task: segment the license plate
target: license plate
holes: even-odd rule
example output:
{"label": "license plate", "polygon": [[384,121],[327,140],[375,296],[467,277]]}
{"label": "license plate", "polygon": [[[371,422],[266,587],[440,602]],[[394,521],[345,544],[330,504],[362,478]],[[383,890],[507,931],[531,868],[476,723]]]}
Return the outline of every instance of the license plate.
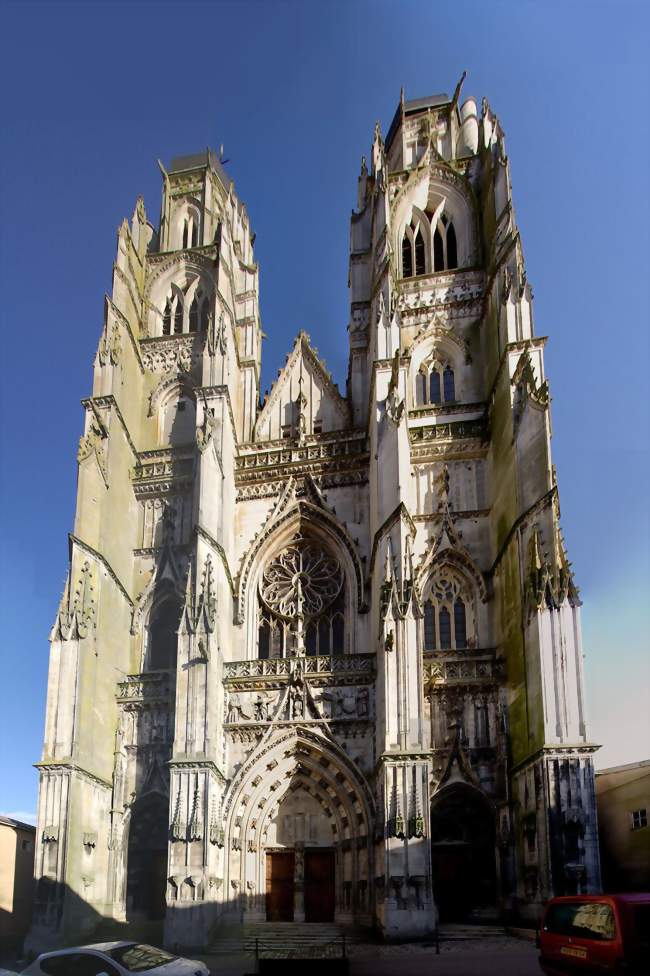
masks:
{"label": "license plate", "polygon": [[560,948],[560,954],[573,957],[582,959],[586,959],[587,955],[586,949],[580,948],[570,947],[564,946]]}

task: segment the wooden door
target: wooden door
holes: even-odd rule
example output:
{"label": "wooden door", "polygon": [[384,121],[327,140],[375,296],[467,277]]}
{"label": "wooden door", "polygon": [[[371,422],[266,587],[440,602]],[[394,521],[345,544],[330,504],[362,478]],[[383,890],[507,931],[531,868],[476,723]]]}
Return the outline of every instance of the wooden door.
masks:
{"label": "wooden door", "polygon": [[294,901],[294,878],[295,858],[293,852],[268,852],[266,856],[266,907],[267,921],[293,921]]}
{"label": "wooden door", "polygon": [[305,909],[305,922],[330,922],[334,921],[335,899],[335,856],[333,851],[318,849],[311,850],[307,849],[305,855],[304,897]]}

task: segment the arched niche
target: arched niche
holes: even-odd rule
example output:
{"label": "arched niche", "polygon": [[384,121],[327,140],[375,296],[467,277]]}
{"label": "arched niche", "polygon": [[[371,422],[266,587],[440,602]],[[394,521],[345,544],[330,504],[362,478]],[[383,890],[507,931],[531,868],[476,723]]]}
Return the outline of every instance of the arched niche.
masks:
{"label": "arched niche", "polygon": [[492,804],[478,788],[466,783],[452,783],[444,786],[434,794],[431,804],[431,837],[433,892],[441,919],[447,921],[469,921],[474,913],[495,912],[497,903],[495,828],[495,818]]}
{"label": "arched niche", "polygon": [[164,918],[166,907],[169,807],[169,798],[160,792],[150,792],[137,800],[131,809],[128,830],[126,876],[126,912],[128,920],[154,921]]}

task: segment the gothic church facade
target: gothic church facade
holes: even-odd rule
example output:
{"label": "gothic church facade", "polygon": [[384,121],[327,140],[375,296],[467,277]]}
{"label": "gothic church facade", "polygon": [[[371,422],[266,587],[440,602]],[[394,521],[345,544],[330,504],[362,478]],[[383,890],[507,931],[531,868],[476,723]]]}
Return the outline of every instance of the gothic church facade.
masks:
{"label": "gothic church facade", "polygon": [[363,159],[350,232],[349,371],[342,394],[302,331],[269,393],[260,403],[261,330],[254,237],[247,214],[220,162],[211,151],[164,166],[160,226],[151,225],[139,198],[131,222],[122,223],[78,455],[78,495],[66,587],[51,635],[45,740],[40,770],[33,946],[89,937],[100,922],[163,919],[166,944],[207,945],[222,924],[276,920],[376,925],[386,938],[424,937],[443,918],[535,917],[551,894],[598,891],[599,877],[592,755],[585,714],[579,601],[560,530],[543,338],[536,334],[501,125],[488,105],[460,99],[456,94],[401,102],[385,138],[377,124],[368,163]]}

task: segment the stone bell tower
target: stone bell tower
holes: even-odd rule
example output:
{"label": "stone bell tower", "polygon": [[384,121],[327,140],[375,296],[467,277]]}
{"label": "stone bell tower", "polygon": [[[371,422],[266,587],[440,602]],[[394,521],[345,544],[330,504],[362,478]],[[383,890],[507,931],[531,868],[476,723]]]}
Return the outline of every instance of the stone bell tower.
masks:
{"label": "stone bell tower", "polygon": [[596,891],[600,884],[591,745],[586,726],[579,599],[560,530],[558,489],[551,459],[550,400],[543,359],[545,337],[537,335],[500,123],[486,102],[460,101],[460,84],[453,95],[401,101],[385,137],[376,125],[369,159],[362,162],[351,227],[348,389],[342,393],[302,330],[270,390],[260,400],[261,332],[253,229],[223,165],[211,150],[162,165],[162,209],[157,228],[147,220],[142,199],[122,226],[78,453],[78,489],[67,585],[52,629],[45,738],[40,770],[33,947],[113,935],[122,924],[150,925],[154,942],[208,946],[223,926],[281,921],[375,926],[385,938],[419,938],[445,919],[535,918],[551,894]]}

